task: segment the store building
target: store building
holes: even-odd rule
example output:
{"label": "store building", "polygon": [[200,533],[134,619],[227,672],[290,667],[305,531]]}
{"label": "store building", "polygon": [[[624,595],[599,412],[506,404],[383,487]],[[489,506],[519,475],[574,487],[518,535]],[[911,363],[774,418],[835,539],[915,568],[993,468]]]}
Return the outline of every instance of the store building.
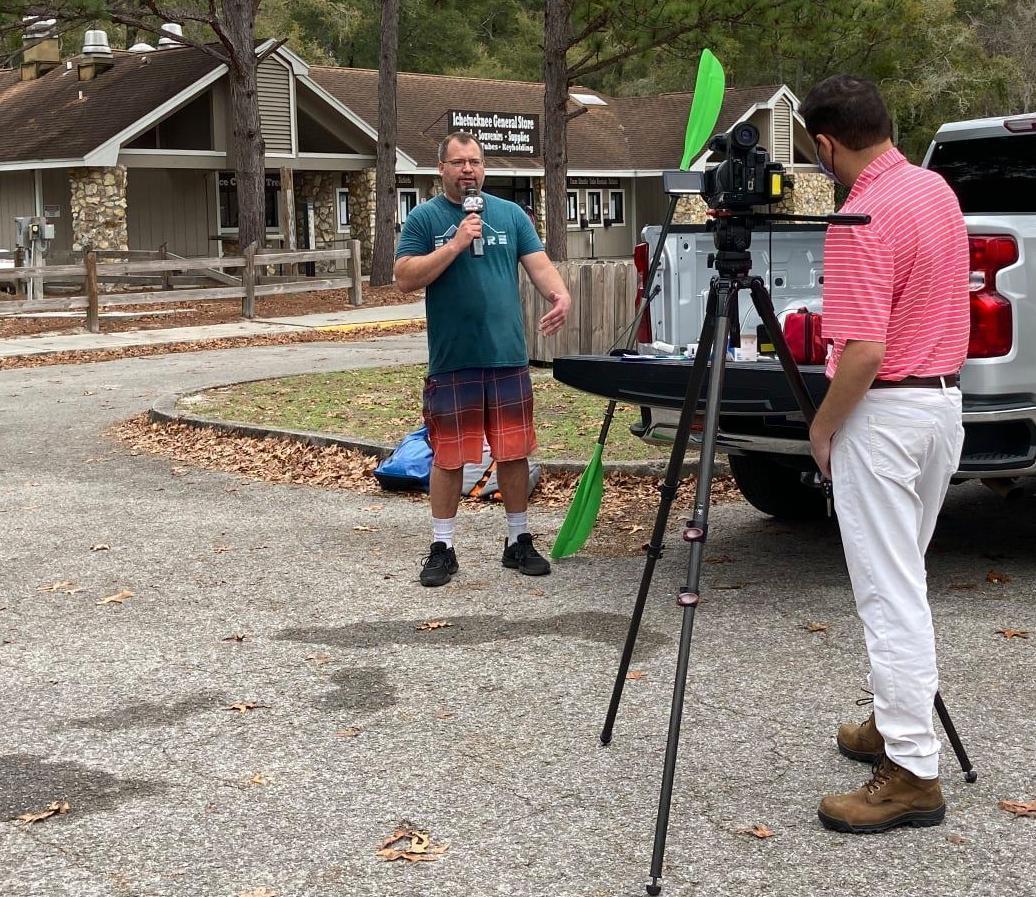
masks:
{"label": "store building", "polygon": [[[28,40],[21,68],[0,71],[0,249],[14,248],[14,216],[45,216],[56,228],[50,251],[53,257],[88,246],[110,249],[154,249],[164,244],[170,252],[189,257],[236,252],[237,208],[226,66],[202,51],[163,37],[158,48],[141,45],[130,51],[109,50],[100,31],[93,38],[78,56],[62,59],[56,37]],[[259,47],[259,102],[266,153],[267,236],[272,245],[285,244],[285,203],[294,203],[297,246],[322,248],[358,238],[368,263],[373,244],[378,72],[309,65],[287,47],[269,42]],[[567,213],[570,257],[628,257],[642,227],[663,220],[662,171],[678,165],[691,94],[613,98],[587,89],[573,89],[569,124]],[[487,166],[486,191],[524,205],[545,234],[542,148],[543,84],[402,73],[398,77],[397,228],[415,206],[439,192],[435,150],[449,131],[470,130],[483,137]],[[785,86],[727,90],[717,132],[746,119],[759,127],[770,153],[794,174],[796,211],[829,211],[831,188],[816,169],[811,143],[795,111],[798,101]],[[683,220],[700,219],[702,208],[689,201],[680,213]],[[692,166],[700,169],[713,162],[705,152]]]}

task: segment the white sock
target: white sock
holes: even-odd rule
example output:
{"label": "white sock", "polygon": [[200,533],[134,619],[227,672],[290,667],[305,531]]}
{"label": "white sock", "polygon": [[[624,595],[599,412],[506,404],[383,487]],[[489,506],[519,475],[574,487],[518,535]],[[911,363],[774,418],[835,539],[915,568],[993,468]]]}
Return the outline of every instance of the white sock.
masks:
{"label": "white sock", "polygon": [[516,513],[506,513],[506,518],[508,530],[508,544],[514,543],[519,535],[529,532],[527,520],[528,515],[527,511]]}
{"label": "white sock", "polygon": [[441,541],[445,543],[448,548],[452,548],[455,529],[456,516],[449,518],[432,518],[433,526],[433,541]]}

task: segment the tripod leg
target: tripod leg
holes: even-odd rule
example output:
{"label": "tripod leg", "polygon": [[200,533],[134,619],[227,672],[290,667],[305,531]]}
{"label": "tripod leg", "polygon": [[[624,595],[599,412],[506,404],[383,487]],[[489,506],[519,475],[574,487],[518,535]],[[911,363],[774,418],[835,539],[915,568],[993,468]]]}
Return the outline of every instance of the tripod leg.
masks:
{"label": "tripod leg", "polygon": [[969,783],[974,783],[977,779],[978,774],[973,768],[962,742],[954,726],[940,693],[937,691],[935,696],[934,705],[939,718],[964,773],[965,780]]}
{"label": "tripod leg", "polygon": [[710,290],[705,317],[699,339],[699,348],[693,364],[668,466],[660,491],[662,496],[648,548],[647,557],[614,685],[611,699],[600,738],[602,744],[606,746],[611,742],[614,724],[637,637],[656,562],[660,557],[667,523],[677,488],[692,424],[715,337],[716,324],[715,320],[716,298],[714,290]]}
{"label": "tripod leg", "polygon": [[811,424],[816,412],[816,406],[806,387],[802,376],[792,355],[774,311],[771,298],[761,279],[753,277],[750,282],[750,291],[755,308],[770,335],[789,385],[805,417],[807,424]]}
{"label": "tripod leg", "polygon": [[705,542],[707,538],[711,483],[714,469],[714,458],[719,425],[719,416],[731,309],[736,308],[737,281],[723,279],[719,281],[717,317],[711,373],[709,379],[693,525],[696,535],[692,538],[687,582],[677,601],[684,610],[659,803],[650,876],[652,881],[647,887],[647,893],[654,896],[660,894],[663,863],[678,749],[695,612],[699,601],[700,574]]}

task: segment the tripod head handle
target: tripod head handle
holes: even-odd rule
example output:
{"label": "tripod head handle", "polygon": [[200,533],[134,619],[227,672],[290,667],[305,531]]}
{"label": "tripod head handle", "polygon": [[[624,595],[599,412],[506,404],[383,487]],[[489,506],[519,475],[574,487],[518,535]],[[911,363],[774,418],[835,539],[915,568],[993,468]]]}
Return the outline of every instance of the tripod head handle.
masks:
{"label": "tripod head handle", "polygon": [[752,216],[756,221],[792,221],[826,223],[832,225],[865,225],[871,223],[871,216],[859,214],[802,215],[775,213],[769,214],[763,213]]}

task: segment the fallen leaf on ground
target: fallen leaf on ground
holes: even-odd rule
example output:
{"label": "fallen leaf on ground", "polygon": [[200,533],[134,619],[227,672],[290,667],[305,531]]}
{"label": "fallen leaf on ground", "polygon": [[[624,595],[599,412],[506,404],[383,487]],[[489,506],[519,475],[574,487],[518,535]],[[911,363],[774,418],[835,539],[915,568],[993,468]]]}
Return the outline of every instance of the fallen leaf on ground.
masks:
{"label": "fallen leaf on ground", "polygon": [[1036,799],[1025,802],[1010,800],[1001,800],[998,804],[998,808],[1019,817],[1036,817]]}
{"label": "fallen leaf on ground", "polygon": [[986,576],[986,582],[993,584],[1003,584],[1009,582],[1012,578],[1010,576],[1004,573],[993,570],[990,570]]}
{"label": "fallen leaf on ground", "polygon": [[946,836],[946,840],[950,843],[957,845],[965,843],[965,838],[959,835],[955,834],[950,835]]}
{"label": "fallen leaf on ground", "polygon": [[110,544],[106,543],[99,543],[94,545],[89,549],[92,551],[106,551],[110,550]]}
{"label": "fallen leaf on ground", "polygon": [[645,527],[642,525],[633,525],[626,531],[630,534],[634,534],[645,530]]}
{"label": "fallen leaf on ground", "polygon": [[996,631],[996,633],[1001,635],[1006,639],[1018,638],[1029,639],[1029,631],[1021,630],[1010,628],[1005,628]]}
{"label": "fallen leaf on ground", "polygon": [[825,632],[829,630],[829,624],[823,623],[810,622],[805,625],[806,630],[812,633]]}
{"label": "fallen leaf on ground", "polygon": [[435,719],[443,721],[452,719],[455,717],[455,713],[443,710],[439,710],[435,715]]}
{"label": "fallen leaf on ground", "polygon": [[97,601],[97,605],[122,604],[127,599],[134,596],[134,592],[124,589],[112,595],[107,596]]}
{"label": "fallen leaf on ground", "polygon": [[739,833],[749,834],[759,839],[766,839],[775,836],[776,832],[765,825],[759,824],[755,824],[751,828],[741,829]]}
{"label": "fallen leaf on ground", "polygon": [[734,558],[725,554],[723,555],[712,556],[704,558],[705,563],[716,564],[734,563]]}
{"label": "fallen leaf on ground", "polygon": [[61,581],[47,585],[37,587],[36,591],[39,593],[50,592],[65,592],[71,594],[70,589],[75,589],[75,583],[71,581]]}
{"label": "fallen leaf on ground", "polygon": [[227,710],[235,710],[242,714],[252,710],[262,708],[269,709],[270,705],[264,705],[251,702],[239,702],[223,708]]}
{"label": "fallen leaf on ground", "polygon": [[542,589],[537,588],[527,589],[526,592],[528,594],[537,597],[543,597],[547,593]]}
{"label": "fallen leaf on ground", "polygon": [[220,640],[227,642],[241,642],[245,640],[247,636],[244,634],[235,634],[223,638]]}
{"label": "fallen leaf on ground", "polygon": [[433,845],[428,833],[416,830],[410,824],[401,824],[394,832],[379,845],[375,854],[386,861],[405,860],[409,862],[431,862],[437,860],[448,848],[449,844]]}
{"label": "fallen leaf on ground", "polygon": [[374,512],[383,510],[384,505],[378,504],[366,506],[359,509],[362,511],[369,511]]}
{"label": "fallen leaf on ground", "polygon": [[336,731],[336,736],[344,738],[351,738],[358,737],[363,731],[362,727],[353,726]]}
{"label": "fallen leaf on ground", "polygon": [[372,527],[364,525],[355,525],[353,528],[354,531],[363,532],[376,532],[377,530]]}
{"label": "fallen leaf on ground", "polygon": [[635,670],[627,672],[626,677],[627,680],[636,681],[641,680],[646,678],[646,672],[638,670]]}
{"label": "fallen leaf on ground", "polygon": [[249,784],[260,785],[264,785],[269,784],[269,780],[260,772],[256,772],[249,781]]}
{"label": "fallen leaf on ground", "polygon": [[423,623],[416,627],[416,631],[431,631],[439,629],[452,627],[452,624],[444,620],[431,620]]}
{"label": "fallen leaf on ground", "polygon": [[311,654],[305,658],[307,661],[312,662],[319,666],[325,665],[327,663],[332,659],[330,654]]}
{"label": "fallen leaf on ground", "polygon": [[241,892],[237,897],[278,897],[279,892],[269,887],[260,887],[249,891]]}
{"label": "fallen leaf on ground", "polygon": [[67,801],[54,801],[48,805],[45,809],[38,811],[25,813],[17,817],[17,822],[25,825],[29,825],[42,821],[55,815],[62,815],[68,813],[71,808]]}

